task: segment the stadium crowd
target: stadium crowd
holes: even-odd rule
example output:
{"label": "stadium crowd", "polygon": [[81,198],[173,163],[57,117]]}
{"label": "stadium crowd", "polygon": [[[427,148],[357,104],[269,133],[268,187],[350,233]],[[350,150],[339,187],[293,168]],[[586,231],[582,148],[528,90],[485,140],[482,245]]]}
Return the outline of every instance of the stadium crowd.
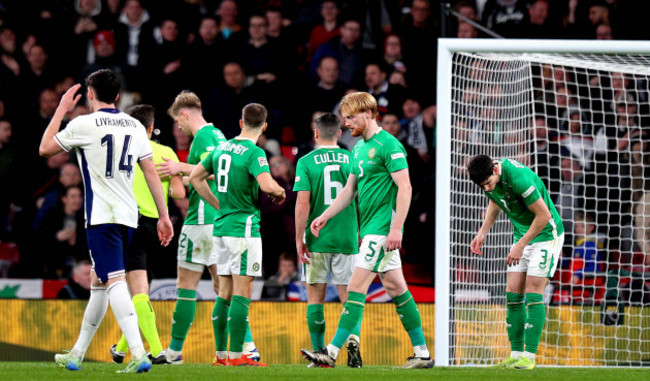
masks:
{"label": "stadium crowd", "polygon": [[[407,151],[414,198],[405,230],[403,261],[425,272],[411,275],[426,283],[433,283],[434,244],[431,233],[434,229],[436,77],[437,39],[441,35],[439,2],[424,0],[51,0],[18,2],[0,1],[0,243],[16,242],[21,260],[10,268],[9,276],[24,278],[69,278],[75,263],[88,259],[85,246],[80,172],[75,159],[64,153],[45,160],[38,156],[38,143],[64,91],[97,69],[108,68],[120,74],[125,90],[120,97],[120,109],[139,103],[152,104],[156,110],[156,139],[174,148],[181,161],[186,161],[190,143],[165,112],[181,89],[190,89],[202,98],[204,115],[229,139],[237,135],[241,107],[255,101],[269,108],[269,128],[258,144],[268,153],[273,177],[286,189],[287,202],[278,206],[261,196],[265,278],[277,273],[282,253],[296,253],[293,241],[295,194],[292,190],[296,160],[314,147],[312,120],[322,112],[337,111],[340,98],[350,90],[367,91],[377,98],[382,127],[400,139]],[[453,10],[507,38],[646,39],[637,6],[620,0],[463,0],[453,2]],[[550,160],[542,179],[562,179],[548,184],[552,195],[561,194],[560,207],[571,202],[572,176],[583,175],[581,171],[612,173],[613,168],[596,168],[595,155],[618,155],[607,162],[623,162],[629,173],[641,171],[646,183],[638,184],[630,205],[618,203],[618,209],[628,211],[648,202],[648,146],[644,126],[649,113],[646,108],[620,110],[620,117],[635,114],[625,120],[636,123],[634,131],[603,129],[607,149],[589,151],[590,158],[558,155],[537,160]],[[577,121],[562,125],[552,118],[538,117],[536,135],[543,143],[552,137],[548,151],[565,149]],[[650,265],[649,206],[624,225],[641,228],[627,250],[641,252]],[[160,251],[163,259],[151,270],[156,277],[175,277],[176,243]],[[455,37],[486,37],[471,24],[454,18],[448,25]],[[638,82],[622,76],[608,79],[615,87],[614,101],[627,96],[626,89],[638,88]],[[169,211],[178,233],[187,207],[187,200],[174,200]],[[569,95],[577,89],[551,81],[541,97]],[[571,217],[591,234],[584,225],[604,221],[588,214]],[[558,115],[582,117],[567,103],[556,110]],[[67,120],[90,112],[82,101],[69,114]],[[340,145],[351,150],[356,140],[347,132],[341,137]],[[618,231],[607,231],[607,245],[621,245]],[[647,90],[635,93],[637,104],[647,104]],[[563,76],[549,67],[549,76]],[[611,176],[608,181],[625,181]],[[571,165],[575,171],[562,170]]]}

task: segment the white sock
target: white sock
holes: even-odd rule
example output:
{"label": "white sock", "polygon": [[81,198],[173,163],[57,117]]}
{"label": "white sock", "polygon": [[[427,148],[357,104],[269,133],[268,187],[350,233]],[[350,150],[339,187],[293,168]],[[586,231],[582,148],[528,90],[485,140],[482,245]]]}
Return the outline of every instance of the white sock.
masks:
{"label": "white sock", "polygon": [[78,339],[71,351],[72,356],[83,359],[84,355],[106,312],[108,305],[108,301],[106,289],[102,288],[91,288],[90,297],[86,309],[85,309]]}
{"label": "white sock", "polygon": [[509,355],[513,358],[518,359],[523,356],[524,356],[524,352],[518,351],[511,351],[511,355]]}
{"label": "white sock", "polygon": [[232,352],[231,350],[230,355],[230,359],[238,359],[242,357],[243,353],[244,352]]}
{"label": "white sock", "polygon": [[340,348],[337,347],[331,344],[328,344],[326,348],[329,356],[336,360],[338,356]]}
{"label": "white sock", "polygon": [[249,352],[255,349],[256,347],[254,342],[244,342],[243,345],[243,351],[245,352]]}
{"label": "white sock", "polygon": [[133,359],[138,360],[145,356],[144,346],[140,335],[137,317],[135,309],[129,294],[127,285],[125,281],[118,281],[110,286],[107,291],[110,304],[114,315],[128,343]]}
{"label": "white sock", "polygon": [[523,356],[528,358],[529,360],[534,361],[535,361],[536,355],[535,353],[531,353],[531,352],[524,351],[523,354]]}
{"label": "white sock", "polygon": [[216,351],[216,357],[221,360],[227,359],[228,357],[228,351]]}
{"label": "white sock", "polygon": [[421,345],[417,346],[413,347],[414,352],[414,356],[420,358],[428,358],[430,357],[430,353],[426,345]]}

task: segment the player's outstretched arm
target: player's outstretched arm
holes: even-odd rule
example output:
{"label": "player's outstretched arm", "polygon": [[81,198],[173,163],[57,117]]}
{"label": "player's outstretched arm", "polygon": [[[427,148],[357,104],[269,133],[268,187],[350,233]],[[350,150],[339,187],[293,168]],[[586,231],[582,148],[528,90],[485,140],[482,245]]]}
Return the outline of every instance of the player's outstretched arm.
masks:
{"label": "player's outstretched arm", "polygon": [[159,216],[158,227],[158,234],[161,245],[166,246],[168,245],[173,237],[173,227],[168,215],[165,199],[165,197],[160,179],[156,173],[153,161],[151,158],[147,158],[138,162],[142,171],[157,208]]}
{"label": "player's outstretched arm", "polygon": [[318,237],[320,231],[330,219],[334,217],[348,206],[356,196],[357,184],[357,180],[356,175],[350,174],[346,184],[331,205],[318,217],[313,220],[310,228],[312,233],[317,237]]}
{"label": "player's outstretched arm", "polygon": [[164,177],[177,175],[181,174],[189,175],[193,170],[197,166],[188,163],[178,162],[168,158],[163,157],[164,162],[155,164],[157,173],[160,177]]}
{"label": "player's outstretched arm", "polygon": [[398,186],[398,191],[396,197],[396,210],[395,215],[391,229],[387,237],[386,244],[387,250],[401,249],[402,239],[402,232],[405,220],[410,206],[412,195],[412,189],[409,176],[408,169],[404,168],[390,174],[394,183]]}
{"label": "player's outstretched arm", "polygon": [[65,114],[76,105],[81,97],[81,94],[75,95],[81,86],[81,84],[76,84],[69,89],[62,97],[58,106],[55,112],[42,137],[42,140],[39,147],[39,155],[45,157],[50,157],[64,150],[62,148],[55,140],[54,136],[58,133]]}
{"label": "player's outstretched arm", "polygon": [[310,208],[310,201],[311,191],[298,191],[295,209],[295,237],[297,253],[302,262],[309,264],[309,251],[303,240],[304,235],[309,216]]}
{"label": "player's outstretched arm", "polygon": [[210,204],[214,208],[218,210],[220,208],[219,201],[212,191],[207,181],[210,174],[206,168],[202,164],[198,164],[191,173],[189,178],[190,182],[194,188],[204,200]]}
{"label": "player's outstretched arm", "polygon": [[273,203],[278,204],[282,204],[286,198],[286,193],[284,189],[273,179],[270,173],[266,172],[261,172],[256,178],[261,190],[271,197]]}
{"label": "player's outstretched arm", "polygon": [[489,199],[489,202],[484,221],[479,231],[475,237],[472,241],[470,246],[471,250],[474,254],[483,255],[481,248],[484,243],[486,239],[487,234],[491,228],[498,217],[501,210],[499,206],[493,201]]}

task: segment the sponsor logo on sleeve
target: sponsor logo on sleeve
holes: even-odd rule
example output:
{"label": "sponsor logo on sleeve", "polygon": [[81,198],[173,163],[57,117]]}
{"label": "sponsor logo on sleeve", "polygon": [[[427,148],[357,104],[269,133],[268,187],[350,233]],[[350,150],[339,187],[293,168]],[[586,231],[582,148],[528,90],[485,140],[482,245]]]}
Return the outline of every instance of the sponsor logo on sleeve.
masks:
{"label": "sponsor logo on sleeve", "polygon": [[295,181],[295,182],[299,182],[301,178],[299,177],[301,176],[296,176]]}
{"label": "sponsor logo on sleeve", "polygon": [[406,158],[405,157],[404,153],[395,153],[391,155],[391,159],[394,160],[402,158]]}
{"label": "sponsor logo on sleeve", "polygon": [[267,162],[266,158],[265,158],[259,157],[261,158],[258,158],[259,165],[262,167],[264,166],[268,166],[268,162]]}
{"label": "sponsor logo on sleeve", "polygon": [[532,184],[522,195],[523,198],[525,198],[527,197],[535,191],[535,188]]}

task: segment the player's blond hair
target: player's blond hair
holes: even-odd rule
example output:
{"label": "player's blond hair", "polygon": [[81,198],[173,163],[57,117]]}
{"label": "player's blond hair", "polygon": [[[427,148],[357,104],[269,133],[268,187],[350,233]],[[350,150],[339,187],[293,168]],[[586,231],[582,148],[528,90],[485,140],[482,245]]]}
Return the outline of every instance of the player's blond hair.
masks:
{"label": "player's blond hair", "polygon": [[356,115],[367,111],[371,111],[372,116],[375,120],[378,116],[378,112],[377,103],[374,97],[370,94],[366,92],[356,92],[345,95],[340,102],[340,111],[342,115]]}
{"label": "player's blond hair", "polygon": [[190,91],[185,90],[177,95],[173,103],[167,111],[168,115],[172,117],[172,118],[178,115],[181,109],[186,108],[193,108],[201,110],[202,107],[200,99],[196,94]]}

